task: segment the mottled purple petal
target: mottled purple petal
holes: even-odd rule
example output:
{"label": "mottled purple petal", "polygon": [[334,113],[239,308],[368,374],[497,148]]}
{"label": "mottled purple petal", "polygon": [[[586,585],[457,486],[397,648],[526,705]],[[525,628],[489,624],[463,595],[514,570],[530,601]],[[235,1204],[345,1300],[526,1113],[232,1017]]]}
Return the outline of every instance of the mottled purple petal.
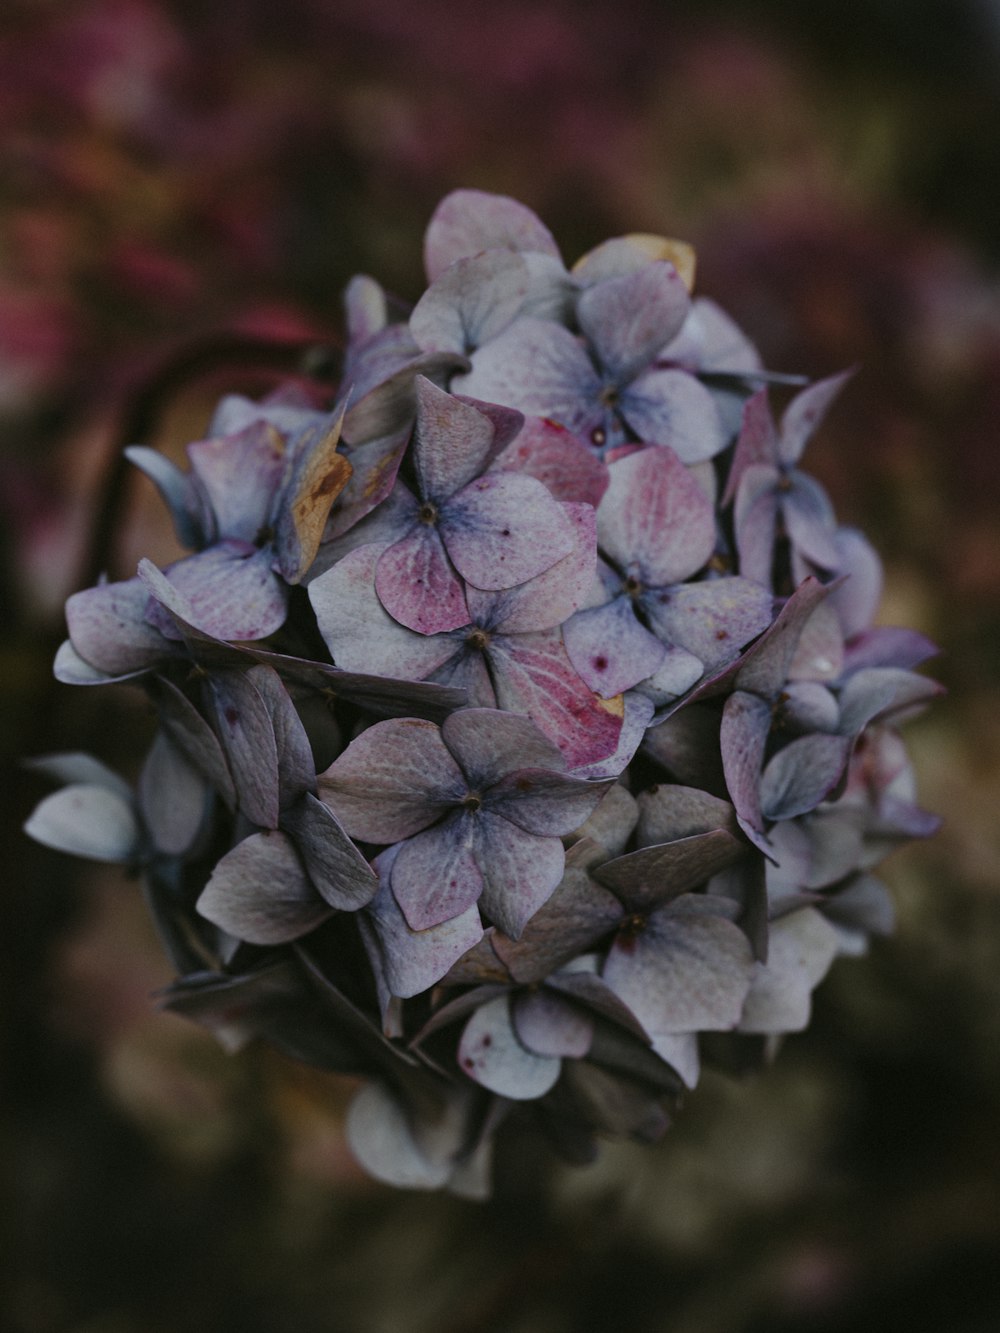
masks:
{"label": "mottled purple petal", "polygon": [[723,829],[736,836],[738,829],[734,810],[731,804],[700,789],[676,784],[659,784],[640,793],[638,797],[638,814],[637,839],[640,847],[669,842],[718,829]]}
{"label": "mottled purple petal", "polygon": [[561,837],[576,830],[589,816],[610,786],[610,782],[594,783],[565,774],[526,767],[508,775],[492,786],[484,799],[486,808],[530,833],[553,837]]}
{"label": "mottled purple petal", "polygon": [[777,470],[763,464],[754,464],[745,470],[736,498],[734,517],[735,536],[741,575],[767,587],[771,587],[779,505],[777,487],[779,476]]}
{"label": "mottled purple petal", "polygon": [[465,1027],[458,1048],[458,1062],[461,1069],[482,1086],[512,1100],[531,1100],[542,1096],[552,1088],[560,1076],[561,1062],[558,1058],[537,1055],[528,1050],[518,1039],[511,1022],[509,998],[501,995],[477,1009]]}
{"label": "mottled purple petal", "polygon": [[215,518],[214,538],[232,538],[251,543],[268,520],[273,498],[282,480],[285,464],[285,446],[281,436],[274,426],[263,420],[256,420],[235,434],[200,441],[189,445],[187,450],[192,470],[207,496]]}
{"label": "mottled purple petal", "polygon": [[410,437],[408,424],[405,429],[347,450],[352,470],[344,488],[334,500],[313,564],[322,556],[318,572],[327,566],[325,545],[342,537],[366,517],[390,495]]}
{"label": "mottled purple petal", "polygon": [[942,692],[942,688],[937,682],[908,671],[890,667],[861,669],[849,678],[841,693],[841,710],[840,729],[845,736],[857,735],[869,722],[901,709],[925,702]]}
{"label": "mottled purple petal", "polygon": [[853,529],[841,528],[834,534],[833,542],[838,558],[837,568],[844,578],[830,594],[830,600],[840,620],[844,638],[849,639],[867,629],[872,623],[881,599],[883,583],[882,563],[874,548],[861,533]]}
{"label": "mottled purple petal", "polygon": [[577,316],[581,330],[590,341],[600,362],[615,384],[622,385],[633,379],[675,335],[681,326],[689,308],[688,291],[673,264],[659,261],[645,264],[631,273],[598,281],[582,292],[577,305]]}
{"label": "mottled purple petal", "polygon": [[746,653],[734,678],[737,689],[753,691],[765,698],[774,698],[789,678],[789,671],[805,626],[816,607],[827,595],[827,588],[811,577],[803,581],[788,600],[771,626]]}
{"label": "mottled purple petal", "polygon": [[607,760],[615,751],[621,736],[624,709],[620,694],[606,701],[588,688],[571,665],[558,629],[508,638],[497,636],[489,650],[498,706],[506,711],[525,714],[550,741],[558,746],[568,766],[575,767]]}
{"label": "mottled purple petal", "polygon": [[711,392],[697,379],[683,370],[655,368],[644,372],[622,391],[619,398],[619,409],[623,418],[642,441],[672,448],[684,464],[694,464],[714,457],[728,444],[728,434]]}
{"label": "mottled purple petal", "polygon": [[773,618],[773,600],[769,591],[758,583],[739,577],[729,577],[648,590],[641,602],[655,632],[666,642],[680,646],[698,658],[707,670],[714,670],[736,656],[745,645],[770,626]]}
{"label": "mottled purple petal", "polygon": [[407,838],[425,828],[465,795],[466,787],[463,775],[441,739],[438,726],[412,717],[379,722],[360,734],[318,780],[320,798],[329,805],[352,837],[384,844]]}
{"label": "mottled purple petal", "polygon": [[385,549],[379,557],[375,572],[376,591],[384,607],[400,623],[422,634],[434,634],[458,628],[469,623],[469,614],[461,581],[452,566],[437,528],[419,523],[406,537]]}
{"label": "mottled purple petal", "polygon": [[809,1020],[812,990],[825,975],[837,952],[837,933],[816,910],[807,907],[791,913],[771,923],[769,956],[766,965],[758,964],[739,1025],[740,1032],[759,1033],[795,1032],[804,1029]]}
{"label": "mottled purple petal", "polygon": [[542,989],[537,991],[526,991],[513,997],[511,1003],[511,1017],[515,1034],[522,1045],[539,1056],[580,1058],[586,1055],[593,1037],[594,1021],[578,1007],[550,990]]}
{"label": "mottled purple petal", "polygon": [[[257,549],[242,542],[224,541],[168,566],[164,575],[183,600],[183,608],[177,606],[184,619],[197,628],[221,640],[252,640],[264,638],[280,629],[286,618],[288,589],[271,569],[272,556],[269,548]],[[160,611],[155,601],[146,617],[171,638],[178,634],[169,616]],[[148,575],[150,561],[141,561],[140,576],[156,598],[160,595]]]}
{"label": "mottled purple petal", "polygon": [[680,647],[668,646],[661,664],[650,677],[636,686],[636,690],[648,698],[657,707],[663,706],[689,690],[704,674],[701,660]]}
{"label": "mottled purple petal", "polygon": [[840,711],[836,698],[826,686],[816,681],[791,681],[782,693],[781,714],[783,724],[793,731],[800,733],[819,731],[832,733],[838,730],[840,722]]}
{"label": "mottled purple petal", "polygon": [[615,749],[604,758],[571,765],[575,776],[595,780],[618,777],[630,763],[643,739],[654,712],[653,701],[634,691],[623,695],[624,713]]}
{"label": "mottled purple petal", "polygon": [[309,584],[308,592],[320,632],[337,666],[349,671],[374,671],[390,676],[419,680],[428,675],[460,651],[460,641],[444,636],[418,634],[404,627],[385,610],[376,593],[375,582],[376,564],[385,547],[381,545],[366,545],[349,552],[332,568]]}
{"label": "mottled purple petal", "polygon": [[728,791],[736,809],[740,825],[753,843],[767,854],[769,850],[760,801],[759,787],[765,747],[771,724],[771,707],[759,697],[741,690],[734,693],[727,700],[724,708],[720,734],[721,753]]}
{"label": "mottled purple petal", "polygon": [[845,649],[844,658],[845,674],[869,667],[894,667],[908,669],[914,668],[938,653],[939,649],[928,637],[917,631],[900,627],[876,626],[856,637]]}
{"label": "mottled purple petal", "polygon": [[715,527],[711,502],[689,471],[670,448],[659,447],[640,450],[610,464],[610,483],[597,512],[598,545],[622,569],[636,572],[643,584],[658,586],[681,582],[702,567],[712,554],[715,543]]}
{"label": "mottled purple petal", "polygon": [[163,678],[153,678],[145,684],[157,710],[162,727],[230,808],[236,804],[236,791],[223,750],[214,731],[186,696],[169,681]]}
{"label": "mottled purple petal", "polygon": [[472,618],[477,624],[487,624],[501,634],[510,635],[548,629],[560,625],[582,605],[592,586],[596,564],[596,521],[593,508],[587,504],[565,504],[561,506],[571,525],[574,544],[570,552],[539,575],[513,588],[489,592],[470,586],[465,593]]}
{"label": "mottled purple petal", "polygon": [[234,937],[259,945],[281,944],[300,937],[316,927],[331,914],[331,909],[317,894],[288,838],[280,832],[270,831],[251,835],[239,843],[218,862],[196,904],[198,913]]}
{"label": "mottled purple petal", "polygon": [[422,498],[440,504],[475,478],[488,465],[495,434],[493,423],[472,405],[437,387],[422,375],[415,380],[417,400],[417,420],[412,451]]}
{"label": "mottled purple petal", "polygon": [[559,258],[559,250],[549,230],[529,208],[510,197],[469,189],[459,189],[448,194],[438,205],[428,225],[424,241],[424,260],[428,281],[433,283],[456,261],[490,249],[537,252]]}
{"label": "mottled purple petal", "polygon": [[526,582],[572,552],[577,547],[573,523],[562,504],[552,498],[542,484],[525,474],[494,472],[480,477],[454,496],[440,514],[440,534],[457,571],[471,584],[482,589],[508,588]]}
{"label": "mottled purple petal", "polygon": [[820,601],[803,624],[794,653],[788,665],[787,674],[789,680],[805,680],[825,682],[834,682],[841,676],[843,667],[843,640],[839,618],[829,601]]}
{"label": "mottled purple petal", "polygon": [[181,471],[173,462],[158,451],[144,446],[129,446],[124,451],[125,456],[152,480],[170,512],[179,539],[183,545],[191,549],[200,548],[214,538],[215,520],[208,510],[205,496],[194,483],[191,474]]}
{"label": "mottled purple petal", "polygon": [[519,435],[498,457],[493,465],[494,469],[527,473],[542,482],[555,499],[587,503],[595,509],[608,485],[607,467],[586,443],[557,422],[536,416],[528,416]]}
{"label": "mottled purple petal", "polygon": [[440,737],[472,786],[481,793],[511,772],[525,767],[561,770],[566,766],[560,752],[527,718],[488,709],[463,709],[451,714],[442,724]]}
{"label": "mottled purple petal", "polygon": [[764,817],[770,820],[790,819],[810,811],[830,794],[842,775],[850,747],[849,741],[843,737],[821,734],[814,734],[801,737],[789,743],[768,762],[760,780],[760,804]]}
{"label": "mottled purple petal", "polygon": [[249,672],[235,670],[214,673],[206,679],[206,697],[235,785],[239,807],[252,822],[266,828],[276,828],[279,821],[279,759],[273,724],[269,709]]}
{"label": "mottled purple petal", "polygon": [[652,675],[662,665],[666,652],[665,645],[639,623],[632,600],[626,596],[619,596],[607,604],[578,612],[563,626],[563,637],[569,658],[575,670],[588,687],[605,698],[614,697]]}

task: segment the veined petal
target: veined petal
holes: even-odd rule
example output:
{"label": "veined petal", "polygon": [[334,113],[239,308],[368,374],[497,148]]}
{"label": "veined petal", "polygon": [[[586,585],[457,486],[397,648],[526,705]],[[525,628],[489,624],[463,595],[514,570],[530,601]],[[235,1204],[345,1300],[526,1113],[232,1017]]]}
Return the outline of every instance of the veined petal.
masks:
{"label": "veined petal", "polygon": [[[242,542],[224,541],[177,562],[164,571],[166,579],[184,599],[184,619],[197,628],[221,640],[254,640],[264,638],[280,629],[287,615],[288,588],[272,570],[272,554],[269,548],[257,549]],[[146,617],[169,637],[180,636],[171,618],[153,601]],[[141,578],[148,561],[139,566]]]}
{"label": "veined petal", "polygon": [[473,849],[477,816],[460,811],[399,844],[391,867],[390,880],[393,894],[409,926],[418,931],[437,926],[467,912],[480,898],[484,883],[481,867]]}
{"label": "veined petal", "polygon": [[763,387],[753,394],[745,403],[742,410],[741,426],[721,503],[725,507],[735,498],[742,478],[748,467],[762,465],[772,468],[776,467],[778,460],[777,432],[770,407],[767,388]]}
{"label": "veined petal", "polygon": [[442,633],[468,624],[470,619],[462,583],[452,566],[437,527],[420,523],[410,530],[407,536],[382,551],[375,568],[375,588],[385,609],[403,625],[422,634]]}
{"label": "veined petal", "polygon": [[765,464],[753,464],[744,469],[740,486],[737,491],[734,515],[734,530],[741,574],[767,588],[771,588],[779,503],[777,489],[779,478],[777,470]]}
{"label": "veined petal", "polygon": [[501,332],[520,312],[529,289],[530,278],[527,266],[519,255],[508,250],[491,249],[456,260],[428,288],[415,306],[410,318],[410,330],[416,342],[425,351],[454,351],[466,355]]}
{"label": "veined petal", "polygon": [[412,450],[422,499],[440,504],[470,482],[487,466],[495,433],[493,422],[469,403],[439,388],[423,376],[417,376],[415,382],[417,401],[417,417]]}
{"label": "veined petal", "polygon": [[515,473],[493,472],[476,479],[450,499],[440,512],[440,535],[451,559],[461,576],[475,587],[488,590],[514,587],[542,573],[577,547],[573,522],[560,502],[554,500],[542,484],[529,476]]}
{"label": "veined petal", "polygon": [[381,545],[366,545],[351,551],[329,570],[309,584],[309,598],[317,619],[317,625],[337,666],[349,671],[370,671],[404,679],[421,680],[461,651],[461,641],[445,635],[423,635],[408,629],[387,613],[377,595],[375,587],[376,564],[385,547]]}
{"label": "veined petal", "polygon": [[524,767],[563,770],[565,762],[558,748],[539,731],[528,718],[490,709],[467,708],[451,713],[441,725],[441,740],[461,768],[470,787],[481,794],[512,772]]}
{"label": "veined petal", "polygon": [[772,820],[790,819],[810,811],[829,795],[842,775],[850,749],[850,741],[844,737],[816,733],[793,740],[775,755],[764,768],[760,783],[760,805],[765,818]]}
{"label": "veined petal", "polygon": [[757,583],[742,577],[727,577],[695,583],[678,584],[672,587],[650,589],[642,599],[642,605],[653,629],[665,642],[678,645],[698,657],[708,672],[714,670],[736,657],[741,649],[772,623],[773,598],[768,590]]}
{"label": "veined petal", "polygon": [[678,332],[689,309],[688,291],[673,264],[659,260],[644,264],[630,273],[597,281],[585,289],[578,300],[577,312],[580,328],[590,341],[602,365],[619,387],[632,380]]}
{"label": "veined petal", "polygon": [[585,684],[570,662],[559,631],[554,629],[508,637],[495,636],[488,650],[498,707],[513,713],[525,714],[551,742],[558,746],[567,765],[572,767],[603,762],[615,753],[623,731],[623,706],[619,695],[605,701]]}
{"label": "veined petal", "polygon": [[654,368],[642,373],[620,393],[619,409],[623,418],[643,442],[671,447],[684,464],[694,464],[714,457],[728,444],[728,434],[711,393],[700,381],[683,370]]}
{"label": "veined petal", "polygon": [[587,819],[610,786],[610,782],[594,783],[565,774],[540,769],[524,768],[509,774],[489,789],[483,804],[492,814],[503,817],[527,832],[552,837],[560,837],[573,832]]}
{"label": "veined petal", "polygon": [[644,448],[609,465],[610,483],[597,512],[598,546],[622,569],[636,570],[643,584],[661,586],[680,582],[699,570],[711,556],[715,545],[715,526],[711,501],[670,447]]}
{"label": "veined petal", "polygon": [[266,945],[285,943],[309,932],[329,916],[332,910],[316,893],[289,839],[279,831],[253,834],[239,843],[219,861],[195,905],[199,914],[237,938],[253,944]]}
{"label": "veined petal", "polygon": [[265,420],[258,419],[236,433],[190,444],[187,450],[192,470],[208,498],[215,520],[214,538],[232,538],[252,543],[263,526],[267,523],[273,499],[281,483],[285,466],[285,444],[278,430]]}
{"label": "veined petal", "polygon": [[764,819],[760,801],[760,780],[766,743],[771,724],[771,709],[768,703],[756,695],[738,689],[725,701],[720,736],[723,765],[727,786],[742,828],[754,844],[767,855],[770,851],[764,828]]}
{"label": "veined petal", "polygon": [[345,454],[338,450],[344,414],[343,405],[338,415],[322,419],[300,432],[289,452],[289,463],[281,490],[271,511],[271,521],[274,531],[272,546],[276,568],[289,584],[299,584],[315,559],[334,500],[345,488],[352,474],[352,466]]}
{"label": "veined petal", "polygon": [[520,318],[473,355],[471,372],[452,379],[452,391],[508,405],[529,414],[553,419],[575,433],[585,437],[604,420],[604,410],[600,402],[601,381],[579,339],[563,327],[543,320]]}
{"label": "veined petal", "polygon": [[511,938],[517,939],[534,913],[549,899],[562,878],[565,862],[564,850],[558,837],[545,837],[526,832],[500,816],[483,809],[476,817],[476,857],[483,879],[480,907],[490,921]]}
{"label": "veined petal", "polygon": [[310,793],[306,793],[298,803],[285,813],[284,826],[293,836],[311,881],[322,898],[330,907],[344,911],[354,911],[370,902],[376,893],[379,882],[367,862],[351,841],[330,808]]}
{"label": "veined petal", "polygon": [[839,562],[839,554],[834,542],[836,523],[834,512],[826,493],[817,481],[797,470],[790,476],[791,488],[780,493],[780,506],[789,539],[797,551],[813,563],[828,571],[837,570]]}
{"label": "veined petal", "polygon": [[523,472],[540,480],[557,500],[583,502],[596,508],[608,484],[607,466],[582,439],[555,421],[535,416],[528,416],[521,431],[513,442],[506,447],[492,465],[495,470]]}
{"label": "veined petal", "polygon": [[66,604],[65,612],[72,647],[88,665],[113,676],[144,670],[176,652],[176,646],[145,619],[150,592],[137,577],[126,581],[102,584],[71,595]]}

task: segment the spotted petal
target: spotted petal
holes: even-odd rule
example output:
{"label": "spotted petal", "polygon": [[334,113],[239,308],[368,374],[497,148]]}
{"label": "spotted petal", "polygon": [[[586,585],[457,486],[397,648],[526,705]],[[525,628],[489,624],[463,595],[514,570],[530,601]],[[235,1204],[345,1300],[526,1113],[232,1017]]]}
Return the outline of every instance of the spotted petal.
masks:
{"label": "spotted petal", "polygon": [[500,996],[477,1009],[463,1031],[458,1050],[458,1062],[464,1072],[488,1089],[512,1100],[531,1100],[542,1096],[552,1088],[558,1079],[562,1062],[557,1058],[535,1054],[520,1042],[512,1025],[508,996]]}

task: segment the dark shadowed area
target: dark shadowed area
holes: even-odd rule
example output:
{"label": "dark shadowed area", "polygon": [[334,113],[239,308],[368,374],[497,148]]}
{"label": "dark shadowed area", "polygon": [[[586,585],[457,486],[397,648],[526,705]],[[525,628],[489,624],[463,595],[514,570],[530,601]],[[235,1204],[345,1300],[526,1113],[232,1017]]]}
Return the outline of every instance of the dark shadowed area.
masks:
{"label": "dark shadowed area", "polygon": [[[0,1326],[14,1333],[584,1333],[612,1328],[687,1333],[982,1333],[1000,1327],[1000,876],[1000,229],[1000,10],[992,0],[874,0],[849,18],[832,0],[704,3],[326,0],[8,0],[0,16],[0,673],[4,807],[0,1148]],[[261,392],[290,371],[325,374],[343,341],[341,289],[354,272],[373,273],[405,302],[422,291],[421,235],[438,198],[459,185],[512,194],[541,214],[571,259],[607,236],[642,230],[683,238],[698,250],[698,290],[719,300],[756,342],[769,367],[819,377],[860,366],[810,448],[809,462],[844,521],[864,529],[886,561],[884,623],[913,625],[942,646],[932,671],[950,693],[907,730],[924,806],[944,816],[942,833],[887,863],[899,926],[864,957],[839,960],[816,996],[812,1023],[762,1076],[706,1076],[659,1147],[608,1145],[594,1166],[573,1169],[508,1139],[492,1202],[389,1190],[367,1179],[349,1154],[341,1129],[352,1082],[300,1067],[261,1046],[229,1058],[204,1031],[156,1008],[155,992],[172,980],[135,882],[34,845],[19,828],[47,787],[21,757],[86,749],[133,777],[154,726],[142,695],[125,687],[75,691],[51,679],[65,597],[102,573],[128,578],[141,554],[166,563],[179,549],[147,482],[118,465],[121,446],[142,440],[179,456],[223,390]]]}

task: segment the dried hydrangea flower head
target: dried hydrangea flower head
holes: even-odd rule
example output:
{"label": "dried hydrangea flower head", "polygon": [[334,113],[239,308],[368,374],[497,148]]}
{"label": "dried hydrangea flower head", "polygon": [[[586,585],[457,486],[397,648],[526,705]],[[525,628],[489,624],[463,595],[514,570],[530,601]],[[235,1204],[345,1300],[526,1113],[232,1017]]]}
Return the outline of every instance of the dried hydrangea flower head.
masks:
{"label": "dried hydrangea flower head", "polygon": [[463,189],[442,201],[424,243],[429,286],[404,322],[371,277],[349,284],[343,381],[323,411],[290,388],[260,402],[226,398],[184,472],[144,447],[129,456],[157,485],[191,554],[163,571],[143,560],[134,578],[74,594],[56,676],[86,686],[127,679],[147,694],[159,726],[136,790],[85,755],[38,761],[62,787],[38,806],[27,831],[55,848],[139,868],[178,975],[165,1004],[207,1026],[232,1050],[258,1036],[316,1065],[366,1077],[347,1119],[349,1142],[371,1173],[396,1185],[486,1194],[493,1141],[509,1118],[534,1120],[571,1159],[586,1157],[600,1136],[659,1137],[684,1089],[697,1083],[709,1031],[755,1055],[808,1024],[811,993],[835,958],[892,927],[892,904],[872,868],[899,842],[931,833],[896,726],[939,691],[914,669],[935,650],[918,632],[873,625],[882,580],[878,558],[861,533],[838,526],[826,493],[799,467],[804,446],[845,383],[844,374],[798,389],[775,425],[768,375],[751,344],[716,305],[690,296],[694,255],[682,243],[644,235],[613,239],[567,269],[551,234],[529,209],[510,199]]}

